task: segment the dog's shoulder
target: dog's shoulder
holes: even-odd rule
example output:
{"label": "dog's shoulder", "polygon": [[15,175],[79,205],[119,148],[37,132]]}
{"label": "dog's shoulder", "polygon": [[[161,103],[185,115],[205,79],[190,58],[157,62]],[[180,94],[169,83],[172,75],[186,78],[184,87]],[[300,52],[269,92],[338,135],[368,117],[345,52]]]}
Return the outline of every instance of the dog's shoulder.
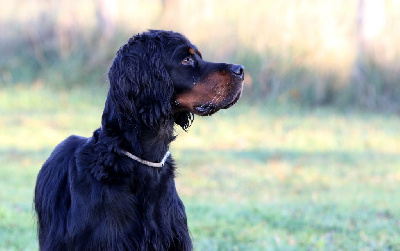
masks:
{"label": "dog's shoulder", "polygon": [[74,156],[75,160],[76,168],[80,175],[88,175],[94,178],[98,181],[100,181],[108,177],[108,169],[112,169],[114,167],[117,156],[115,149],[115,142],[109,137],[104,136],[100,127],[99,129],[95,130],[92,137],[86,139],[82,144],[76,151]]}
{"label": "dog's shoulder", "polygon": [[88,138],[80,136],[74,135],[72,135],[67,138],[57,145],[51,154],[48,160],[50,160],[54,158],[60,158],[64,159],[74,155],[74,154],[78,149],[84,145],[84,144],[88,139]]}
{"label": "dog's shoulder", "polygon": [[67,168],[67,167],[73,158],[74,154],[87,140],[87,138],[75,135],[71,135],[63,141],[56,146],[49,157],[43,165],[40,173],[47,172],[51,173],[56,172],[61,172],[63,169],[65,173]]}

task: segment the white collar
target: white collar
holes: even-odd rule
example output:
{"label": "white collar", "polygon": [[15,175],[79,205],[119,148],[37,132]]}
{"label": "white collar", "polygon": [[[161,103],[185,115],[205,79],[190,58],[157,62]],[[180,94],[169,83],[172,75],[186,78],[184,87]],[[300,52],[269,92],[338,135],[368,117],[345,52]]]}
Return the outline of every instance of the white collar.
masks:
{"label": "white collar", "polygon": [[159,168],[163,167],[167,159],[170,155],[170,153],[171,152],[167,151],[163,158],[161,162],[157,163],[144,160],[126,151],[122,150],[122,153],[128,157],[138,162],[151,167],[155,167]]}

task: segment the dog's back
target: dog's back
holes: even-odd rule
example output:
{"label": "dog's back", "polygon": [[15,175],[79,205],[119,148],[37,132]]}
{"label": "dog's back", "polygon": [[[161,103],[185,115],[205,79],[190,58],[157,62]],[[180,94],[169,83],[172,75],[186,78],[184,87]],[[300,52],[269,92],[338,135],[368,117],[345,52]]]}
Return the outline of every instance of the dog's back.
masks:
{"label": "dog's back", "polygon": [[66,249],[65,243],[66,231],[66,220],[71,201],[70,195],[70,182],[68,176],[69,166],[74,164],[74,154],[84,143],[88,139],[77,136],[70,136],[58,145],[53,151],[50,156],[44,164],[38,175],[35,191],[35,198],[34,202],[39,224],[38,228],[39,234],[39,241],[40,245],[43,250],[62,250]]}

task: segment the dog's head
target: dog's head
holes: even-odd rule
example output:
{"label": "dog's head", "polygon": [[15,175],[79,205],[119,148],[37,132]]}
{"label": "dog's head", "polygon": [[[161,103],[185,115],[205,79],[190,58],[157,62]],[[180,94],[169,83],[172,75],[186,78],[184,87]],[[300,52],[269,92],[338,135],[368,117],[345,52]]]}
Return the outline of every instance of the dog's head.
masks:
{"label": "dog's head", "polygon": [[[150,127],[155,127],[164,121],[173,118],[175,122],[185,130],[189,127],[193,119],[193,114],[204,116],[213,114],[219,110],[228,108],[235,104],[240,97],[244,78],[244,66],[222,63],[212,63],[203,60],[200,51],[189,40],[179,33],[155,30],[149,31],[132,37],[117,53],[109,72],[110,88],[108,100],[113,104],[113,114],[117,116],[119,124],[133,124],[140,122]],[[108,117],[103,114],[103,121]]]}

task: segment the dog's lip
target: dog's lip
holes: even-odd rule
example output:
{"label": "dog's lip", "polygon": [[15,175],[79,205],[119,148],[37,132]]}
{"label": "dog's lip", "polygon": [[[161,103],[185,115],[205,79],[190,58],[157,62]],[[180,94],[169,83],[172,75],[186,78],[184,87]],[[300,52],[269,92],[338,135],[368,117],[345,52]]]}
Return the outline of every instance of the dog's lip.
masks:
{"label": "dog's lip", "polygon": [[203,116],[209,116],[217,112],[218,110],[223,109],[227,109],[233,106],[240,98],[242,94],[243,86],[242,88],[242,83],[241,81],[240,86],[235,94],[230,97],[232,97],[231,101],[226,104],[222,106],[218,106],[217,104],[209,103],[204,104],[200,105],[194,106],[195,113],[198,115]]}
{"label": "dog's lip", "polygon": [[242,90],[244,89],[240,88],[238,92],[235,95],[231,102],[230,102],[225,106],[220,109],[227,109],[233,106],[240,98],[242,94]]}
{"label": "dog's lip", "polygon": [[203,116],[210,115],[216,112],[217,111],[216,107],[212,104],[202,104],[204,105],[199,105],[194,107],[194,110],[195,108],[197,114]]}

